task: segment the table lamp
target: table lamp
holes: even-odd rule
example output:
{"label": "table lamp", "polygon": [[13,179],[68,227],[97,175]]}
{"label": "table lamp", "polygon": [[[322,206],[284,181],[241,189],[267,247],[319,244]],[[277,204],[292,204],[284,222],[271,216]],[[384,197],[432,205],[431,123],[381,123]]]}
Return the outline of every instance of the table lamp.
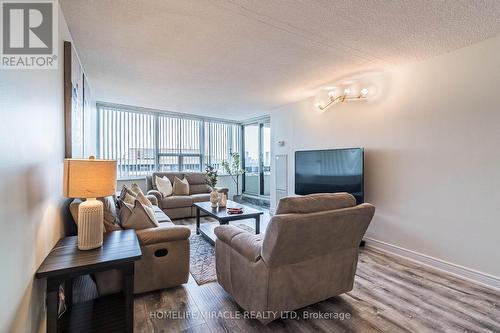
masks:
{"label": "table lamp", "polygon": [[99,160],[91,156],[89,159],[64,159],[64,180],[63,188],[64,196],[70,198],[86,198],[79,206],[78,211],[78,250],[89,250],[102,246],[103,240],[103,203],[95,198],[108,196],[114,194],[116,189],[116,161],[112,160]]}

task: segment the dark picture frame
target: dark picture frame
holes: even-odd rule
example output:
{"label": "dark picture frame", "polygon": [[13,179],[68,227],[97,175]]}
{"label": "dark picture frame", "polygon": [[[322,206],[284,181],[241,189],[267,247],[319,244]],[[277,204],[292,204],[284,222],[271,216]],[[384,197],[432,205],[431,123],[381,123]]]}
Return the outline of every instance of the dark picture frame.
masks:
{"label": "dark picture frame", "polygon": [[64,41],[64,111],[65,133],[65,158],[85,158],[86,126],[86,121],[90,120],[90,111],[92,107],[91,98],[91,91],[80,61],[75,50],[70,41]]}

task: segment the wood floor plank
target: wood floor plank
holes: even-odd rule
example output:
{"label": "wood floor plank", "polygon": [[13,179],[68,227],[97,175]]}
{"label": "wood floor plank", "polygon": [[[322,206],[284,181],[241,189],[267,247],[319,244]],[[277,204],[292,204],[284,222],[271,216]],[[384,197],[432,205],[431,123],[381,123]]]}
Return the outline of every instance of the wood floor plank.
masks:
{"label": "wood floor plank", "polygon": [[141,297],[144,302],[148,324],[152,328],[152,332],[178,332],[190,329],[199,325],[206,324],[197,305],[187,291],[185,286],[168,289],[160,292],[153,292]]}
{"label": "wood floor plank", "polygon": [[[140,305],[136,303],[136,328],[143,332],[148,329],[152,332],[240,332],[244,333],[251,332],[265,333],[272,332],[440,332],[500,332],[500,292],[470,282],[403,258],[370,248],[360,250],[359,262],[353,290],[348,293],[331,298],[296,311],[300,319],[278,319],[265,326],[255,319],[239,319],[229,316],[209,314],[213,312],[232,314],[243,311],[216,281],[199,286],[191,276],[188,283],[180,287],[139,296],[143,311],[141,314]],[[151,312],[158,310],[193,311],[199,314],[201,318],[188,318],[173,320],[152,320],[148,317]],[[326,319],[319,317],[304,319],[304,315],[319,314],[323,313],[350,314],[348,319]],[[190,225],[194,223],[194,219],[176,220],[177,224]]]}

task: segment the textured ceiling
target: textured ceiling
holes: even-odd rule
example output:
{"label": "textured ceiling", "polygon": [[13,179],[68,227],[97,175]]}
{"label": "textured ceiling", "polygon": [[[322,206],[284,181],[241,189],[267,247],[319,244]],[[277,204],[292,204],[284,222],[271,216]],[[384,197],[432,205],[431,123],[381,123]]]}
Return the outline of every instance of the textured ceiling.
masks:
{"label": "textured ceiling", "polygon": [[347,74],[421,60],[472,44],[496,35],[500,32],[500,1],[451,0],[372,0],[284,0],[280,1],[180,0],[175,1],[159,0],[60,0],[61,6],[97,100],[183,112],[239,119],[243,119],[264,113],[269,109],[301,99],[312,89]]}

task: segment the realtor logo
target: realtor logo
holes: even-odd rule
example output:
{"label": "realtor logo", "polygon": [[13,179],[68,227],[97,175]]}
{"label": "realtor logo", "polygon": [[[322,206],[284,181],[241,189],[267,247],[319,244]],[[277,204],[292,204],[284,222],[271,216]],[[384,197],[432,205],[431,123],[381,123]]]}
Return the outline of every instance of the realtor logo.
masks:
{"label": "realtor logo", "polygon": [[36,0],[28,2],[18,1],[9,1],[5,0],[0,2],[1,6],[2,29],[1,36],[1,69],[53,69],[57,68],[57,16],[58,7],[56,1],[40,0]]}

